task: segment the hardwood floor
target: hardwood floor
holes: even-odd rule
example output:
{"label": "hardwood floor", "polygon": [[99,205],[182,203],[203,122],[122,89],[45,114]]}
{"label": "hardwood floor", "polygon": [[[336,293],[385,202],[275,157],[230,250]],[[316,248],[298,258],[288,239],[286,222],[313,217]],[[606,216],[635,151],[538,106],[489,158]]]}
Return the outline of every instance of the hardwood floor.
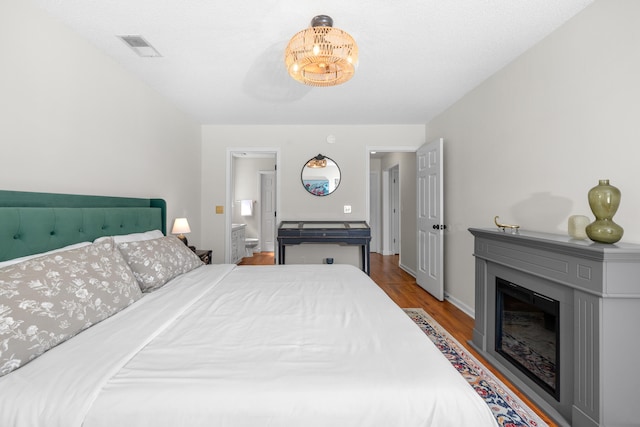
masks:
{"label": "hardwood floor", "polygon": [[[390,297],[397,304],[402,308],[422,308],[427,312],[472,354],[488,368],[538,414],[551,427],[558,426],[552,420],[496,370],[466,342],[472,338],[473,319],[448,301],[440,302],[417,285],[413,277],[399,267],[399,256],[383,256],[376,253],[371,253],[371,277]],[[266,265],[274,263],[274,254],[271,252],[255,253],[253,257],[245,258],[238,264],[242,265]]]}
{"label": "hardwood floor", "polygon": [[255,254],[251,257],[244,257],[237,265],[265,265],[274,264],[274,252],[260,252]]}

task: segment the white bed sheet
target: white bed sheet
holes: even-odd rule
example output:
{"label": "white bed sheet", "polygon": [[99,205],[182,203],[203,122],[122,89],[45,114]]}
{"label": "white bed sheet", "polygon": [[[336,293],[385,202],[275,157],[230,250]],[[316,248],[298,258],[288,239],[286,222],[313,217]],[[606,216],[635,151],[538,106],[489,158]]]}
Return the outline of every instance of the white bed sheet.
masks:
{"label": "white bed sheet", "polygon": [[412,321],[368,277],[355,267],[339,265],[238,267],[227,265],[203,266],[176,279],[120,313],[73,338],[20,369],[0,379],[0,425],[86,427],[117,426],[321,426],[497,426],[488,407]]}

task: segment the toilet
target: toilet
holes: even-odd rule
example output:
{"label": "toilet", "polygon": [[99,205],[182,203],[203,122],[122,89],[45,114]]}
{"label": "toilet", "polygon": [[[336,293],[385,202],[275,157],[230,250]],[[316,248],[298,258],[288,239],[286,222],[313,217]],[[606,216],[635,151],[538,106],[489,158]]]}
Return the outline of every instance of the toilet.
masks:
{"label": "toilet", "polygon": [[259,238],[246,238],[245,241],[245,256],[248,257],[252,257],[255,250],[259,242]]}

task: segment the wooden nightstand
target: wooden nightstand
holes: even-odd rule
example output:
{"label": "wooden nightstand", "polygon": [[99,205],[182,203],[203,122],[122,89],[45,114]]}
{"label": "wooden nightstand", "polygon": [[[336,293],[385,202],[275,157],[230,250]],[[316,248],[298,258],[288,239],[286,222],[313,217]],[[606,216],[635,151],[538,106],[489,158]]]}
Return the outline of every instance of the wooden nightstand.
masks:
{"label": "wooden nightstand", "polygon": [[197,250],[196,248],[195,252],[198,257],[206,264],[211,264],[212,260],[212,250]]}

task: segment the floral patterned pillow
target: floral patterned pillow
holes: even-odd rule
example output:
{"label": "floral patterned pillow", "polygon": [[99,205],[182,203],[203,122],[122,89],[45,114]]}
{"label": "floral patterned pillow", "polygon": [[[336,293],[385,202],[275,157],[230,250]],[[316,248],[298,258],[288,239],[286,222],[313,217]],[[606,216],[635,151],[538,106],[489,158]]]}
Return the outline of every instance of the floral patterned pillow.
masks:
{"label": "floral patterned pillow", "polygon": [[39,356],[46,351],[92,325],[112,315],[139,299],[142,295],[131,270],[111,239],[80,248],[56,253],[32,259],[0,269],[0,376],[5,375]]}
{"label": "floral patterned pillow", "polygon": [[173,278],[204,264],[197,255],[175,236],[167,236],[161,238],[150,240],[120,243],[118,247],[131,268],[143,292],[147,292],[157,289]]}

